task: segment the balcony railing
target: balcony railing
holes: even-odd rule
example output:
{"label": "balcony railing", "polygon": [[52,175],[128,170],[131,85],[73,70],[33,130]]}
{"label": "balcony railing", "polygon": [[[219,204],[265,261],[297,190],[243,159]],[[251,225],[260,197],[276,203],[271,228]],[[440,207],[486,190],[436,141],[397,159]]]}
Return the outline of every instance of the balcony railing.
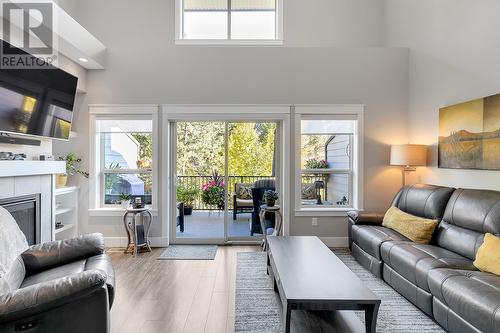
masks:
{"label": "balcony railing", "polygon": [[[216,210],[217,208],[213,206],[207,205],[201,200],[201,186],[210,182],[212,178],[211,176],[178,176],[178,186],[186,188],[193,188],[200,189],[200,191],[195,200],[193,206],[193,210]],[[254,184],[257,180],[271,179],[275,180],[275,176],[228,176],[229,183],[227,185],[229,194],[228,201],[229,209],[233,209],[233,202],[232,198],[234,193],[234,188],[236,183]],[[325,188],[321,190],[323,200],[327,200],[327,185],[328,175],[302,175],[302,183],[313,184],[315,181],[320,180],[325,182]]]}
{"label": "balcony railing", "polygon": [[[195,188],[200,189],[200,192],[196,198],[193,207],[194,210],[216,210],[217,208],[213,206],[207,205],[202,201],[201,196],[201,189],[202,185],[210,182],[212,178],[211,176],[178,176],[178,186],[181,186],[185,188]],[[254,184],[257,180],[272,179],[276,178],[273,176],[229,176],[227,186],[229,195],[228,199],[229,209],[232,209],[233,203],[232,197],[234,193],[234,187],[236,183]]]}

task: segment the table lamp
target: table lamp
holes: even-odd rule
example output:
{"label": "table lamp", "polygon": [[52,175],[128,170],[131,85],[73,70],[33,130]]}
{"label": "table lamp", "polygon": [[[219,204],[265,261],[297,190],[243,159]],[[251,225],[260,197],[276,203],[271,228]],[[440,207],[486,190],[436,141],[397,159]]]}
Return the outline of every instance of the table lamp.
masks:
{"label": "table lamp", "polygon": [[390,165],[400,166],[404,166],[402,173],[403,181],[403,185],[406,185],[406,172],[416,171],[416,166],[425,166],[427,163],[427,145],[407,144],[402,145],[392,145],[391,148],[390,161]]}

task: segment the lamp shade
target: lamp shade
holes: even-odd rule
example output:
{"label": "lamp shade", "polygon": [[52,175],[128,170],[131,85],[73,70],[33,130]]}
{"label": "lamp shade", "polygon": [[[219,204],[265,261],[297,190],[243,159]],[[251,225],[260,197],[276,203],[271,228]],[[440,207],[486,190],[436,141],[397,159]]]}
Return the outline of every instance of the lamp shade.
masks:
{"label": "lamp shade", "polygon": [[427,163],[427,146],[425,145],[403,144],[405,145],[392,145],[391,148],[390,165],[414,166],[425,166]]}

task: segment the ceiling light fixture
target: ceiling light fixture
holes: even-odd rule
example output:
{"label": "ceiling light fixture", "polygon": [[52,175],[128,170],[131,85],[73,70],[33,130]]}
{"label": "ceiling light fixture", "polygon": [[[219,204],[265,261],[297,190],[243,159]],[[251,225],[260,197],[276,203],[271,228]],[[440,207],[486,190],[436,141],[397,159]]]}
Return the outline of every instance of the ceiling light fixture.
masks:
{"label": "ceiling light fixture", "polygon": [[84,63],[87,63],[88,61],[88,59],[83,57],[80,57],[79,60],[80,61]]}

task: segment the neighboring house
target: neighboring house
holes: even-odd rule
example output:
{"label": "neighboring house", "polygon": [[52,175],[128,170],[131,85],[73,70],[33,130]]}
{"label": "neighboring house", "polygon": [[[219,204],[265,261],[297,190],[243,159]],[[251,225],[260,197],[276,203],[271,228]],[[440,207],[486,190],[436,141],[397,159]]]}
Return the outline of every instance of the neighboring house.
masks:
{"label": "neighboring house", "polygon": [[[350,159],[349,152],[351,139],[349,135],[337,135],[331,137],[327,142],[325,146],[326,152],[326,159],[330,168],[341,170],[349,169],[350,165]],[[345,199],[349,200],[349,176],[346,174],[330,174],[328,178],[326,186],[326,199],[334,203],[341,202]],[[348,202],[344,203],[348,205]]]}

